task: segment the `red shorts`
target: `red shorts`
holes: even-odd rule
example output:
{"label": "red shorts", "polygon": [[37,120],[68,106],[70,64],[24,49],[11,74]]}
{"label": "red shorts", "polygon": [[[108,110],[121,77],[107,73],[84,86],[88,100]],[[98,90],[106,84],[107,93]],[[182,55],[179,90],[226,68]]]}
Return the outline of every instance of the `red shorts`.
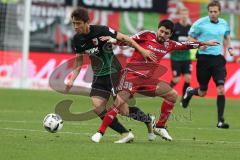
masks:
{"label": "red shorts", "polygon": [[130,69],[124,69],[121,76],[118,87],[117,86],[118,91],[124,90],[127,91],[133,95],[135,93],[140,93],[140,94],[148,96],[153,97],[155,96],[155,92],[157,85],[160,81],[160,80],[152,76],[146,76],[138,72],[129,70]]}

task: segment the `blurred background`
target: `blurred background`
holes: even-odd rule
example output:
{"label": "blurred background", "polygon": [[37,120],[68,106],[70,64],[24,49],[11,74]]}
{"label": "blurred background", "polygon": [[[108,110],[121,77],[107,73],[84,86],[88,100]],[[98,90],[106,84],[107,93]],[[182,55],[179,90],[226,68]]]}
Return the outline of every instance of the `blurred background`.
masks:
{"label": "blurred background", "polygon": [[[48,81],[51,74],[56,67],[68,59],[73,57],[71,46],[71,39],[74,33],[70,20],[70,15],[75,6],[83,6],[89,9],[91,18],[91,24],[106,25],[125,34],[132,35],[141,30],[152,30],[156,31],[158,22],[162,19],[170,19],[176,22],[179,18],[178,13],[180,9],[185,7],[189,9],[190,13],[189,23],[193,23],[199,18],[207,15],[207,3],[211,0],[129,0],[121,0],[117,1],[105,0],[0,0],[0,87],[11,88],[44,89],[50,89]],[[232,46],[237,54],[240,55],[240,0],[220,0],[223,8],[221,17],[225,19],[230,24],[232,41]],[[227,66],[228,74],[225,87],[227,96],[233,98],[240,98],[240,64],[235,61],[238,56],[230,57],[227,53],[225,56],[228,62]],[[76,82],[76,85],[90,86],[92,72],[90,67],[86,64],[83,68]],[[133,50],[130,48],[127,49],[115,48],[114,53],[120,57],[124,61],[127,57],[131,56]],[[192,50],[193,69],[192,78],[192,85],[197,86],[195,67],[195,56],[196,50]],[[209,91],[208,97],[214,97],[216,93],[214,84],[210,82],[214,89]],[[169,67],[169,72],[165,74],[163,78],[169,82],[171,78],[171,72]],[[163,64],[170,67],[169,56],[166,56]],[[181,93],[181,84],[175,88]]]}

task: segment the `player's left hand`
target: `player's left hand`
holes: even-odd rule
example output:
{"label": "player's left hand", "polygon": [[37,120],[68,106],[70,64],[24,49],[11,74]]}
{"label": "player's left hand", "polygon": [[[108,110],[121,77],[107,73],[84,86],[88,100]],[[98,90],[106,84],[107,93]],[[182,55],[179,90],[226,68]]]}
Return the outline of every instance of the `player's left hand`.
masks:
{"label": "player's left hand", "polygon": [[110,43],[116,43],[117,40],[109,36],[102,36],[98,38],[102,41],[106,41]]}

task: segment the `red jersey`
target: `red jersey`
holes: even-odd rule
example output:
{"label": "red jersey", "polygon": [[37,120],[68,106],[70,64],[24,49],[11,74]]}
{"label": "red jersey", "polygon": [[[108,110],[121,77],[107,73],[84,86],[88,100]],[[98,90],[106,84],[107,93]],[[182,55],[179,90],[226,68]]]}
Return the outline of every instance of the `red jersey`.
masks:
{"label": "red jersey", "polygon": [[[185,50],[197,48],[202,45],[201,42],[177,42],[172,40],[168,40],[162,43],[158,42],[156,33],[151,31],[142,31],[132,37],[137,43],[145,49],[152,51],[157,57],[157,62],[159,63],[160,61],[164,56],[172,51],[177,50]],[[139,51],[135,50],[131,58],[128,59],[128,62],[145,62],[145,60]]]}
{"label": "red jersey", "polygon": [[157,63],[153,62],[150,60],[146,61],[139,51],[135,50],[132,56],[128,60],[126,68],[122,71],[122,75],[118,86],[118,90],[126,90],[133,94],[136,92],[146,95],[151,96],[155,96],[156,85],[160,82],[159,78],[167,72],[167,68],[161,65],[160,64],[161,59],[168,53],[174,50],[184,50],[188,49],[197,48],[202,44],[199,42],[179,42],[168,40],[162,43],[158,42],[157,39],[156,33],[149,31],[144,31],[139,33],[132,37],[137,43],[145,49],[152,51],[157,57]]}
{"label": "red jersey", "polygon": [[[150,60],[146,61],[139,51],[135,50],[132,56],[128,59],[126,68],[129,70],[133,71],[138,74],[146,77],[146,78],[150,76],[160,77],[165,73],[167,69],[165,69],[160,65],[159,64],[162,58],[167,54],[174,50],[185,50],[189,49],[198,48],[201,44],[202,46],[201,42],[177,42],[172,40],[168,40],[162,43],[158,42],[156,33],[151,31],[142,31],[132,37],[140,46],[147,50],[149,50],[156,54],[157,59],[157,63],[154,62]],[[153,74],[155,73],[156,69],[158,74]]]}

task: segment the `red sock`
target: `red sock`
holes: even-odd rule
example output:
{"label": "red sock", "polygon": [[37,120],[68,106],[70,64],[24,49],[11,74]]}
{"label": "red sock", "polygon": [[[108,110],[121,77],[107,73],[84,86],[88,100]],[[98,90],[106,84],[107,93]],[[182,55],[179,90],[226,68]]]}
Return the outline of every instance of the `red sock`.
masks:
{"label": "red sock", "polygon": [[166,101],[163,101],[161,108],[161,112],[160,117],[156,125],[158,127],[165,127],[166,121],[167,123],[168,118],[171,113],[172,110],[174,106],[174,103]]}
{"label": "red sock", "polygon": [[119,111],[119,109],[113,105],[108,111],[105,115],[105,116],[99,129],[99,132],[103,134],[104,134],[107,128],[112,122],[113,120],[117,115]]}

